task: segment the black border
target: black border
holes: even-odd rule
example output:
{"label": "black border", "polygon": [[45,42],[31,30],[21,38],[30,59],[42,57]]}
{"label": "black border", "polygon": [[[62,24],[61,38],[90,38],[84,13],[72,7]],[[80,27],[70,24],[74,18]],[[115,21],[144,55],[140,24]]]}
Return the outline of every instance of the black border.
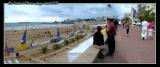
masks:
{"label": "black border", "polygon": [[159,10],[160,6],[158,2],[157,4],[156,2],[159,0],[90,0],[92,1],[88,0],[34,0],[30,1],[18,0],[13,0],[7,1],[9,0],[2,0],[4,1],[3,4],[0,5],[2,9],[2,14],[1,12],[2,20],[1,18],[2,22],[0,22],[2,24],[0,24],[2,28],[0,28],[2,30],[0,30],[2,34],[1,35],[1,46],[0,47],[2,48],[0,48],[2,52],[0,56],[1,56],[0,59],[2,61],[0,61],[3,65],[3,46],[4,48],[3,43],[3,34],[4,36],[3,31],[3,26],[4,18],[3,20],[4,16],[4,4],[3,6],[4,3],[13,2],[23,2],[21,3],[25,2],[38,3],[45,3],[50,2],[59,3],[156,3],[156,18],[157,23],[156,21],[156,64],[159,64],[160,63],[159,59],[160,60],[159,56],[160,58],[160,53],[159,42],[157,42],[158,41],[160,41],[159,39],[160,35],[159,37],[160,31],[158,31],[160,27],[159,26],[160,24],[159,19],[160,13],[159,15],[160,11]]}
{"label": "black border", "polygon": [[159,15],[160,17],[160,11],[159,7],[160,9],[160,4],[156,3],[156,9],[157,7],[156,11],[157,15],[156,13],[156,63],[159,64],[160,64],[160,48],[158,47],[160,47],[159,43],[160,39],[159,40],[160,34],[159,36],[160,32],[160,31],[157,30],[160,30],[159,27],[160,29],[160,23],[159,23],[160,21],[159,17],[160,19]]}
{"label": "black border", "polygon": [[4,0],[5,3],[10,2],[8,1],[12,2],[16,2],[14,1],[18,2],[22,2],[29,1],[27,2],[38,3],[36,2],[40,3],[49,2],[58,1],[58,3],[155,3],[159,0]]}
{"label": "black border", "polygon": [[[3,25],[4,19],[3,20],[4,16],[3,13],[5,12],[3,11],[2,11],[1,16],[1,23],[0,21],[1,28],[0,29],[2,30],[0,30],[2,34],[0,35],[1,39],[0,38],[2,46],[1,44],[0,46],[1,47],[0,50],[1,50],[0,57],[0,63],[4,64],[3,63],[3,27],[4,29]],[[1,7],[1,9],[4,9],[3,4],[0,5]]]}

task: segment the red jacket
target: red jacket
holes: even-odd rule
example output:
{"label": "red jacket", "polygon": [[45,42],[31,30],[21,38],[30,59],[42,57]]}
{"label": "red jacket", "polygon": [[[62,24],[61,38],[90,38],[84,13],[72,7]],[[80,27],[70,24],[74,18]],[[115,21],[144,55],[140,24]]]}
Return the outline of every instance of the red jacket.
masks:
{"label": "red jacket", "polygon": [[111,25],[110,24],[109,29],[107,33],[108,36],[112,36],[116,35],[116,27],[112,22]]}

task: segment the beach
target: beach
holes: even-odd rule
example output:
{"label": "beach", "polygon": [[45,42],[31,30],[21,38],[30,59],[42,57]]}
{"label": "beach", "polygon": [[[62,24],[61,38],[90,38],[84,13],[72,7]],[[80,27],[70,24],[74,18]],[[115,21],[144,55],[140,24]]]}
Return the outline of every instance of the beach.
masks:
{"label": "beach", "polygon": [[[37,29],[33,29],[27,30],[27,38],[26,43],[29,44],[30,44],[31,41],[34,40],[34,42],[38,42],[47,40],[53,38],[57,37],[56,36],[57,28],[56,27],[54,28]],[[4,31],[4,41],[5,41],[4,45],[11,48],[11,47],[15,47],[21,44],[21,40],[24,30],[13,30],[11,31]],[[74,29],[70,26],[65,26],[67,27],[60,27],[61,36],[62,38],[67,35],[67,31],[68,29],[68,33],[72,31]]]}
{"label": "beach", "polygon": [[[39,28],[34,28],[35,24],[33,27],[29,26],[31,27],[30,29],[28,25],[27,29],[26,44],[30,44],[33,39],[34,43],[38,43],[41,42],[55,38],[56,38],[57,30],[57,28],[60,28],[61,35],[60,35],[62,38],[63,39],[68,36],[69,36],[70,33],[73,33],[79,30],[79,26],[82,26],[80,25],[85,23],[83,22],[79,22],[79,23],[74,24],[76,25],[72,24],[59,24],[61,25],[57,24],[50,24],[47,28],[47,25],[42,25],[38,27],[38,26],[39,25],[35,26]],[[22,29],[24,30],[5,30],[4,33],[4,47],[12,48],[12,47],[16,48],[17,46],[21,44],[21,39],[23,35],[23,34],[26,29]],[[86,27],[91,25],[92,23],[89,22],[91,21],[87,21],[85,22]]]}
{"label": "beach", "polygon": [[[16,47],[23,44],[21,44],[21,39],[25,30],[25,29],[23,30],[14,30],[4,31],[4,49],[7,45],[8,48],[13,48],[11,47],[15,48],[15,49],[14,53],[9,55],[10,56],[5,56],[6,60],[8,58],[12,59],[10,58],[15,58],[16,53],[16,52],[20,52],[21,56],[22,55],[20,58],[16,58],[17,59],[22,63],[35,63],[43,61],[44,62],[42,59],[46,57],[46,58],[51,59],[52,58],[53,59],[52,57],[53,54],[57,52],[56,50],[52,50],[48,51],[48,54],[50,55],[46,55],[41,52],[42,47],[47,46],[51,49],[54,44],[55,43],[48,43],[47,45],[43,44],[42,46],[37,46],[30,49],[28,49],[20,51],[16,51]],[[82,24],[85,29],[84,28],[84,32],[89,34],[92,31],[89,31],[89,27],[93,25],[93,23],[90,23],[90,21],[86,22],[81,22],[77,24],[63,24],[59,26],[50,27],[46,28],[42,27],[42,30],[41,28],[37,29],[35,29],[27,28],[26,40],[26,44],[30,44],[32,41],[33,40],[35,41],[32,43],[38,43],[43,42],[48,40],[53,39],[57,37],[57,28],[61,29],[59,31],[61,32],[60,37],[63,39],[67,38],[67,39],[71,37],[70,35],[73,33],[76,33],[80,31],[80,27]],[[70,50],[74,48],[72,45],[69,45],[65,47],[59,50],[58,51],[58,55],[60,50],[61,51],[62,51],[67,48],[66,47]],[[56,58],[60,57],[57,55],[55,56],[53,56],[54,57],[58,57]],[[60,52],[60,54],[64,54],[64,52]],[[48,62],[56,62],[54,61],[48,60],[50,61]],[[30,61],[31,59],[35,61]],[[75,45],[77,44],[79,43],[75,43]],[[49,57],[51,56],[51,58]]]}

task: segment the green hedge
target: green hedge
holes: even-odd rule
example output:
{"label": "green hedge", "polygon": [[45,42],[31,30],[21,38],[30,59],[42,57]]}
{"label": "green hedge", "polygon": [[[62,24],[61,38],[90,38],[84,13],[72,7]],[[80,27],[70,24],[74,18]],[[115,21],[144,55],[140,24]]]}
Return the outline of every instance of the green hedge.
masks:
{"label": "green hedge", "polygon": [[[68,40],[63,40],[65,41],[61,44],[55,44],[53,49],[59,49],[64,45],[69,45],[70,43],[74,43],[74,42],[79,40],[85,37],[85,35],[79,35],[75,36],[75,37]],[[63,44],[63,45],[62,46],[62,44]]]}
{"label": "green hedge", "polygon": [[64,42],[65,45],[68,45],[69,43],[68,39],[67,41],[66,39]]}
{"label": "green hedge", "polygon": [[44,54],[46,54],[48,50],[48,47],[46,45],[45,47],[41,47],[43,48],[41,49]]}
{"label": "green hedge", "polygon": [[61,48],[61,44],[55,44],[55,49],[60,49]]}

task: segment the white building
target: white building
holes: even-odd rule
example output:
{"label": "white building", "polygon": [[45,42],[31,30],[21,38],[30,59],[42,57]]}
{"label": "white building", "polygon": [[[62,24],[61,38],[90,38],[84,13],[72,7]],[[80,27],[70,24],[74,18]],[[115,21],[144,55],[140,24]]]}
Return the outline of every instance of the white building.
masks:
{"label": "white building", "polygon": [[96,20],[101,21],[106,20],[108,18],[105,16],[99,16],[101,17],[97,17]]}

